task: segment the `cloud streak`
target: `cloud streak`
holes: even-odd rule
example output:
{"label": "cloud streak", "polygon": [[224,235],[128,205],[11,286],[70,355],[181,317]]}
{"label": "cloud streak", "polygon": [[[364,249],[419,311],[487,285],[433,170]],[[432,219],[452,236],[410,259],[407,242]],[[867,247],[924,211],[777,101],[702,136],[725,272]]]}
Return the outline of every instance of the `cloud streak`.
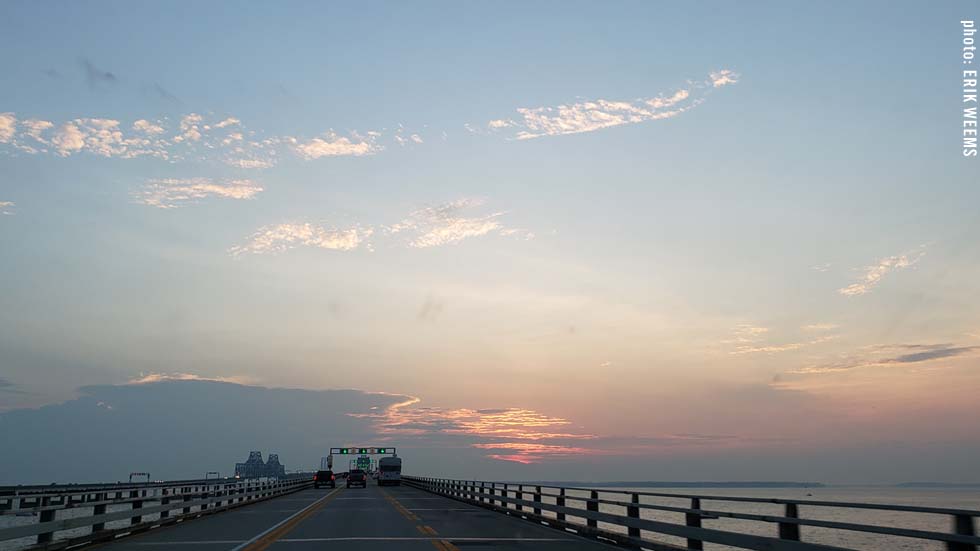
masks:
{"label": "cloud streak", "polygon": [[[401,221],[391,226],[380,226],[382,238],[400,235],[408,236],[403,243],[410,248],[426,248],[456,244],[468,239],[490,235],[513,236],[526,240],[533,238],[533,234],[527,230],[505,227],[500,218],[505,214],[501,212],[484,215],[465,216],[463,212],[483,204],[483,200],[462,199],[417,210]],[[358,225],[345,229],[307,222],[288,222],[262,227],[242,245],[232,247],[229,251],[232,255],[255,254],[275,254],[299,247],[313,247],[332,250],[351,251],[362,247],[374,251],[371,239],[375,234],[375,227],[371,225]]]}
{"label": "cloud streak", "polygon": [[[743,324],[736,327],[733,331],[733,337],[722,342],[726,344],[734,344],[736,348],[728,353],[734,355],[754,354],[759,353],[771,354],[783,352],[794,351],[836,339],[838,335],[828,334],[823,334],[814,338],[801,341],[778,344],[769,344],[765,342],[770,329],[763,327],[759,327],[747,324]],[[832,324],[814,324],[801,327],[802,331],[811,332],[826,333],[838,327]]]}
{"label": "cloud streak", "polygon": [[489,451],[487,457],[498,460],[529,464],[556,457],[595,454],[596,450],[570,443],[595,439],[595,435],[567,431],[570,421],[560,417],[550,416],[527,408],[453,409],[417,406],[421,400],[414,398],[377,413],[349,414],[353,417],[372,419],[377,434],[390,438],[396,437],[403,441],[414,438],[430,441],[434,439],[455,441],[475,448]]}
{"label": "cloud streak", "polygon": [[234,256],[249,254],[274,254],[302,246],[341,251],[352,251],[366,244],[368,238],[373,234],[373,229],[356,227],[345,229],[329,228],[309,223],[284,223],[262,227],[248,239],[245,244],[231,248],[228,252]]}
{"label": "cloud streak", "polygon": [[95,87],[98,83],[115,84],[118,80],[114,73],[98,68],[87,58],[80,58],[79,63],[83,69],[87,83],[91,87]]}
{"label": "cloud streak", "polygon": [[[559,105],[552,107],[517,108],[517,117],[491,120],[485,126],[486,131],[495,133],[502,132],[512,139],[523,140],[552,136],[585,133],[613,127],[673,118],[701,104],[710,90],[737,83],[740,76],[729,69],[711,73],[707,80],[689,82],[688,86],[666,94],[632,100],[613,100],[599,99]],[[484,131],[468,127],[471,131],[480,132]]]}
{"label": "cloud streak", "polygon": [[[267,136],[245,127],[240,119],[230,116],[218,118],[192,112],[179,117],[178,121],[138,119],[131,123],[105,118],[78,118],[58,123],[37,119],[19,120],[14,112],[0,113],[0,143],[26,154],[49,154],[65,157],[88,154],[109,158],[130,159],[140,157],[153,157],[173,162],[184,161],[212,161],[243,169],[261,169],[273,167],[287,154],[306,161],[314,161],[323,157],[366,156],[373,155],[386,149],[379,141],[383,134],[374,131],[363,133],[353,132],[345,136],[329,130],[320,136],[308,139],[295,136]],[[422,143],[421,137],[413,134],[409,139],[414,143]]]}
{"label": "cloud streak", "polygon": [[494,234],[507,236],[514,235],[527,239],[534,238],[533,234],[524,230],[504,227],[500,219],[506,213],[498,212],[480,216],[467,216],[463,213],[481,205],[484,201],[477,199],[462,199],[436,206],[428,207],[415,211],[402,221],[387,228],[387,234],[409,233],[408,245],[413,248],[426,248],[458,243],[466,239]]}
{"label": "cloud streak", "polygon": [[308,160],[313,160],[325,157],[350,156],[359,156],[372,155],[384,149],[380,146],[374,143],[374,136],[369,135],[365,138],[355,134],[352,139],[329,132],[322,137],[317,137],[310,140],[304,141],[291,137],[287,139],[296,153],[302,158]]}
{"label": "cloud streak", "polygon": [[0,215],[14,215],[13,208],[15,207],[15,203],[10,201],[0,201]]}
{"label": "cloud streak", "polygon": [[893,271],[910,267],[919,262],[925,253],[925,245],[901,254],[880,259],[877,263],[863,268],[863,274],[858,281],[842,288],[838,289],[838,293],[844,296],[858,296],[866,294],[873,290],[887,274]]}
{"label": "cloud streak", "polygon": [[939,344],[910,344],[888,345],[871,347],[837,361],[805,367],[787,372],[791,374],[820,374],[844,372],[862,368],[875,367],[893,367],[926,362],[969,355],[980,350],[980,346],[965,346],[948,343]]}
{"label": "cloud streak", "polygon": [[191,178],[189,179],[152,179],[147,181],[135,196],[137,202],[145,205],[167,209],[183,206],[211,196],[234,199],[251,199],[264,189],[252,180],[244,179],[216,181],[209,178]]}

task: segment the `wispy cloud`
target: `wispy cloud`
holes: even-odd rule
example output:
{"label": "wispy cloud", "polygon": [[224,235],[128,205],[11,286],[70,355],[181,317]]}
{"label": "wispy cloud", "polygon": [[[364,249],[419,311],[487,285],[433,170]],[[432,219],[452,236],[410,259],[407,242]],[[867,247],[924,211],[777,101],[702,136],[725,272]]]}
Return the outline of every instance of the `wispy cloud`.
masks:
{"label": "wispy cloud", "polygon": [[886,345],[867,347],[835,361],[809,366],[787,372],[791,374],[819,374],[841,372],[870,367],[891,367],[925,362],[968,355],[979,350],[980,346],[966,346],[949,343],[939,344],[908,344]]}
{"label": "wispy cloud", "polygon": [[741,344],[752,343],[760,341],[770,330],[766,327],[756,326],[752,324],[739,324],[732,331],[732,337],[721,341],[724,344]]}
{"label": "wispy cloud", "polygon": [[411,234],[408,244],[414,248],[425,248],[458,243],[469,238],[483,236],[493,233],[506,236],[514,235],[527,239],[533,238],[533,234],[524,230],[512,228],[505,228],[500,219],[505,213],[499,212],[478,216],[465,216],[464,212],[482,205],[484,201],[477,199],[461,199],[456,201],[421,209],[412,213],[404,220],[387,228],[387,233],[396,234],[405,232]]}
{"label": "wispy cloud", "polygon": [[688,433],[659,435],[597,435],[577,426],[569,419],[526,408],[516,407],[480,409],[425,407],[418,398],[412,398],[383,410],[369,413],[351,413],[352,417],[371,419],[379,438],[396,439],[403,443],[413,440],[421,445],[435,442],[447,446],[463,445],[486,451],[488,458],[528,464],[567,457],[596,456],[644,456],[669,449],[740,445],[750,440],[733,435],[695,434]]}
{"label": "wispy cloud", "polygon": [[0,201],[0,215],[13,215],[13,208],[15,207],[15,203],[10,201]]}
{"label": "wispy cloud", "polygon": [[419,400],[415,398],[375,413],[348,414],[353,417],[373,419],[376,431],[383,437],[396,437],[403,441],[414,437],[430,441],[434,438],[451,439],[478,449],[489,450],[489,458],[522,463],[534,463],[544,459],[572,455],[595,454],[596,450],[568,443],[591,440],[596,436],[568,430],[569,420],[524,408],[452,409],[418,406]]}
{"label": "wispy cloud", "polygon": [[445,308],[446,304],[445,301],[435,298],[431,296],[427,296],[418,314],[418,319],[424,321],[432,321],[439,317]]}
{"label": "wispy cloud", "polygon": [[[761,353],[770,354],[797,350],[836,339],[837,335],[825,334],[805,340],[774,344],[766,342],[769,332],[768,328],[754,326],[749,324],[738,325],[734,330],[732,338],[721,341],[726,344],[734,344],[735,348],[728,354],[737,355]],[[803,331],[827,333],[837,327],[830,324],[816,324],[802,327]]]}
{"label": "wispy cloud", "polygon": [[309,223],[285,223],[261,227],[244,245],[232,247],[229,251],[232,255],[276,253],[303,246],[342,251],[352,251],[365,244],[373,232],[372,228],[355,227],[346,229],[329,228]]}
{"label": "wispy cloud", "polygon": [[863,268],[863,274],[858,281],[846,287],[838,289],[839,294],[846,296],[857,296],[866,294],[879,284],[883,277],[894,270],[906,268],[915,265],[925,254],[925,244],[915,249],[901,254],[880,259],[877,263]]}
{"label": "wispy cloud", "polygon": [[374,132],[365,136],[356,135],[351,138],[337,135],[331,131],[323,136],[304,141],[294,137],[287,137],[286,141],[291,144],[293,148],[299,156],[307,160],[312,160],[324,157],[347,156],[358,156],[371,155],[382,150],[382,147],[374,143]]}
{"label": "wispy cloud", "polygon": [[79,63],[83,69],[86,80],[91,88],[100,83],[115,84],[118,80],[115,74],[109,71],[96,67],[88,58],[79,58]]}
{"label": "wispy cloud", "polygon": [[[687,86],[666,94],[632,100],[613,100],[599,99],[549,107],[518,108],[516,117],[491,120],[485,126],[487,132],[503,132],[510,137],[521,140],[543,137],[582,133],[613,127],[671,118],[681,114],[702,103],[708,91],[738,82],[739,75],[728,69],[709,74],[708,80],[689,82]],[[485,132],[469,126],[470,131]]]}
{"label": "wispy cloud", "polygon": [[165,89],[158,83],[154,83],[152,89],[155,94],[162,99],[172,103],[180,103],[180,100],[174,95]]}
{"label": "wispy cloud", "polygon": [[[127,381],[126,385],[138,385],[158,383],[168,381],[201,381],[226,382],[240,384],[247,384],[254,382],[250,377],[240,376],[225,377],[215,376],[203,376],[195,374],[182,372],[168,373],[162,373],[153,372],[149,373],[140,373],[140,375]],[[103,408],[104,403],[100,402],[98,405]],[[107,409],[113,409],[109,405]]]}
{"label": "wispy cloud", "polygon": [[[469,238],[490,235],[515,236],[525,240],[533,238],[532,233],[522,229],[504,227],[499,218],[505,214],[500,212],[478,216],[462,216],[462,211],[481,205],[482,200],[463,199],[415,211],[402,221],[390,226],[380,226],[382,238],[401,234],[409,236],[404,244],[411,248],[425,248],[458,243]],[[234,255],[249,253],[276,253],[302,246],[349,251],[363,246],[369,250],[374,250],[370,238],[375,235],[374,225],[357,225],[344,229],[308,222],[289,222],[262,227],[243,244],[229,250]]]}
{"label": "wispy cloud", "polygon": [[147,181],[135,195],[136,201],[143,204],[160,208],[176,208],[211,196],[235,199],[251,199],[264,189],[255,182],[247,179],[215,181],[209,178],[192,178],[188,179],[152,179]]}
{"label": "wispy cloud", "polygon": [[730,84],[738,83],[739,75],[730,70],[724,69],[722,70],[710,73],[709,76],[711,81],[712,87],[716,88]]}
{"label": "wispy cloud", "polygon": [[[169,161],[211,161],[245,169],[260,169],[275,166],[284,154],[292,153],[298,158],[309,161],[327,157],[372,155],[385,149],[378,141],[382,137],[379,132],[351,133],[345,137],[330,130],[320,136],[309,139],[293,136],[264,136],[259,132],[246,128],[240,119],[230,116],[218,118],[193,112],[181,116],[175,124],[166,120],[138,119],[128,124],[116,119],[78,118],[58,123],[37,119],[19,120],[14,112],[0,113],[0,144],[6,144],[18,152],[30,154],[52,154],[65,157],[86,153],[111,158],[130,159],[140,157],[154,157]],[[402,139],[422,144],[422,138],[414,134]]]}
{"label": "wispy cloud", "polygon": [[16,132],[16,122],[17,120],[14,113],[8,112],[0,113],[0,143],[10,143],[13,139]]}
{"label": "wispy cloud", "polygon": [[407,132],[403,126],[399,125],[394,135],[394,139],[397,144],[403,147],[407,145],[420,144],[424,143],[423,139],[419,134]]}
{"label": "wispy cloud", "polygon": [[840,326],[830,323],[819,323],[813,324],[805,325],[801,327],[804,331],[813,332],[818,332],[831,331],[836,329]]}

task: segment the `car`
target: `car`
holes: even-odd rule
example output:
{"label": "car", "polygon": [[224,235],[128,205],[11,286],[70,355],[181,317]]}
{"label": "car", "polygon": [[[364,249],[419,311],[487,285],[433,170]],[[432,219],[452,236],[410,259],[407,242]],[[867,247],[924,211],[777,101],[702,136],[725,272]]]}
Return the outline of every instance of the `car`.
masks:
{"label": "car", "polygon": [[336,479],[334,473],[329,470],[319,470],[314,476],[314,487],[318,489],[324,486],[328,486],[332,488],[336,488]]}
{"label": "car", "polygon": [[366,488],[367,484],[367,476],[364,470],[354,469],[349,472],[347,479],[347,487],[349,488],[355,485],[358,485]]}

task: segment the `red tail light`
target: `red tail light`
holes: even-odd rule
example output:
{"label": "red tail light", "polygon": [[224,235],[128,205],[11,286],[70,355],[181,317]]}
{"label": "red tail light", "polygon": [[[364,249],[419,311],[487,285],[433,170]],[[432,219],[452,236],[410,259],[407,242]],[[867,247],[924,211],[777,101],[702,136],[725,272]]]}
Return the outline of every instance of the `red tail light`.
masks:
{"label": "red tail light", "polygon": [[313,480],[315,480],[313,481],[318,480],[318,475],[314,475]]}
{"label": "red tail light", "polygon": [[333,475],[331,475],[331,480],[335,480],[335,476]]}

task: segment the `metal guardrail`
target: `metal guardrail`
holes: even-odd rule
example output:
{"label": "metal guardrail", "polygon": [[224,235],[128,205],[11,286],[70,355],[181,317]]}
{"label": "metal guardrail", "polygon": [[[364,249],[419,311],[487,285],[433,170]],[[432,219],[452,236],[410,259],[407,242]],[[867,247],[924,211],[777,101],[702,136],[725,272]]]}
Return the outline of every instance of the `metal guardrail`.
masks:
{"label": "metal guardrail", "polygon": [[19,549],[38,550],[51,550],[104,541],[201,516],[219,512],[300,490],[312,485],[312,474],[300,473],[281,479],[212,479],[163,482],[0,487],[0,517],[31,517],[30,522],[0,529],[0,541],[23,540]]}
{"label": "metal guardrail", "polygon": [[[975,519],[980,517],[980,511],[881,504],[737,497],[548,486],[532,484],[458,480],[403,476],[403,483],[430,492],[589,537],[611,541],[628,548],[673,551],[684,549],[702,550],[705,542],[761,551],[842,551],[850,548],[801,541],[801,525],[844,531],[904,537],[945,543],[947,551],[977,551],[980,541],[976,534]],[[800,506],[848,509],[868,509],[949,516],[952,521],[951,533],[805,518],[800,518]],[[774,536],[765,536],[703,526],[703,521],[720,518],[735,519],[775,525]],[[718,510],[702,507],[705,501],[739,503],[764,503],[783,505],[784,515],[765,515]],[[641,518],[641,509],[683,514],[685,522],[681,524]],[[690,499],[690,508],[641,502],[642,497]],[[665,535],[686,539],[686,547],[650,539]],[[620,509],[623,513],[600,512],[600,504],[607,509]],[[569,517],[582,520],[573,522]]]}

